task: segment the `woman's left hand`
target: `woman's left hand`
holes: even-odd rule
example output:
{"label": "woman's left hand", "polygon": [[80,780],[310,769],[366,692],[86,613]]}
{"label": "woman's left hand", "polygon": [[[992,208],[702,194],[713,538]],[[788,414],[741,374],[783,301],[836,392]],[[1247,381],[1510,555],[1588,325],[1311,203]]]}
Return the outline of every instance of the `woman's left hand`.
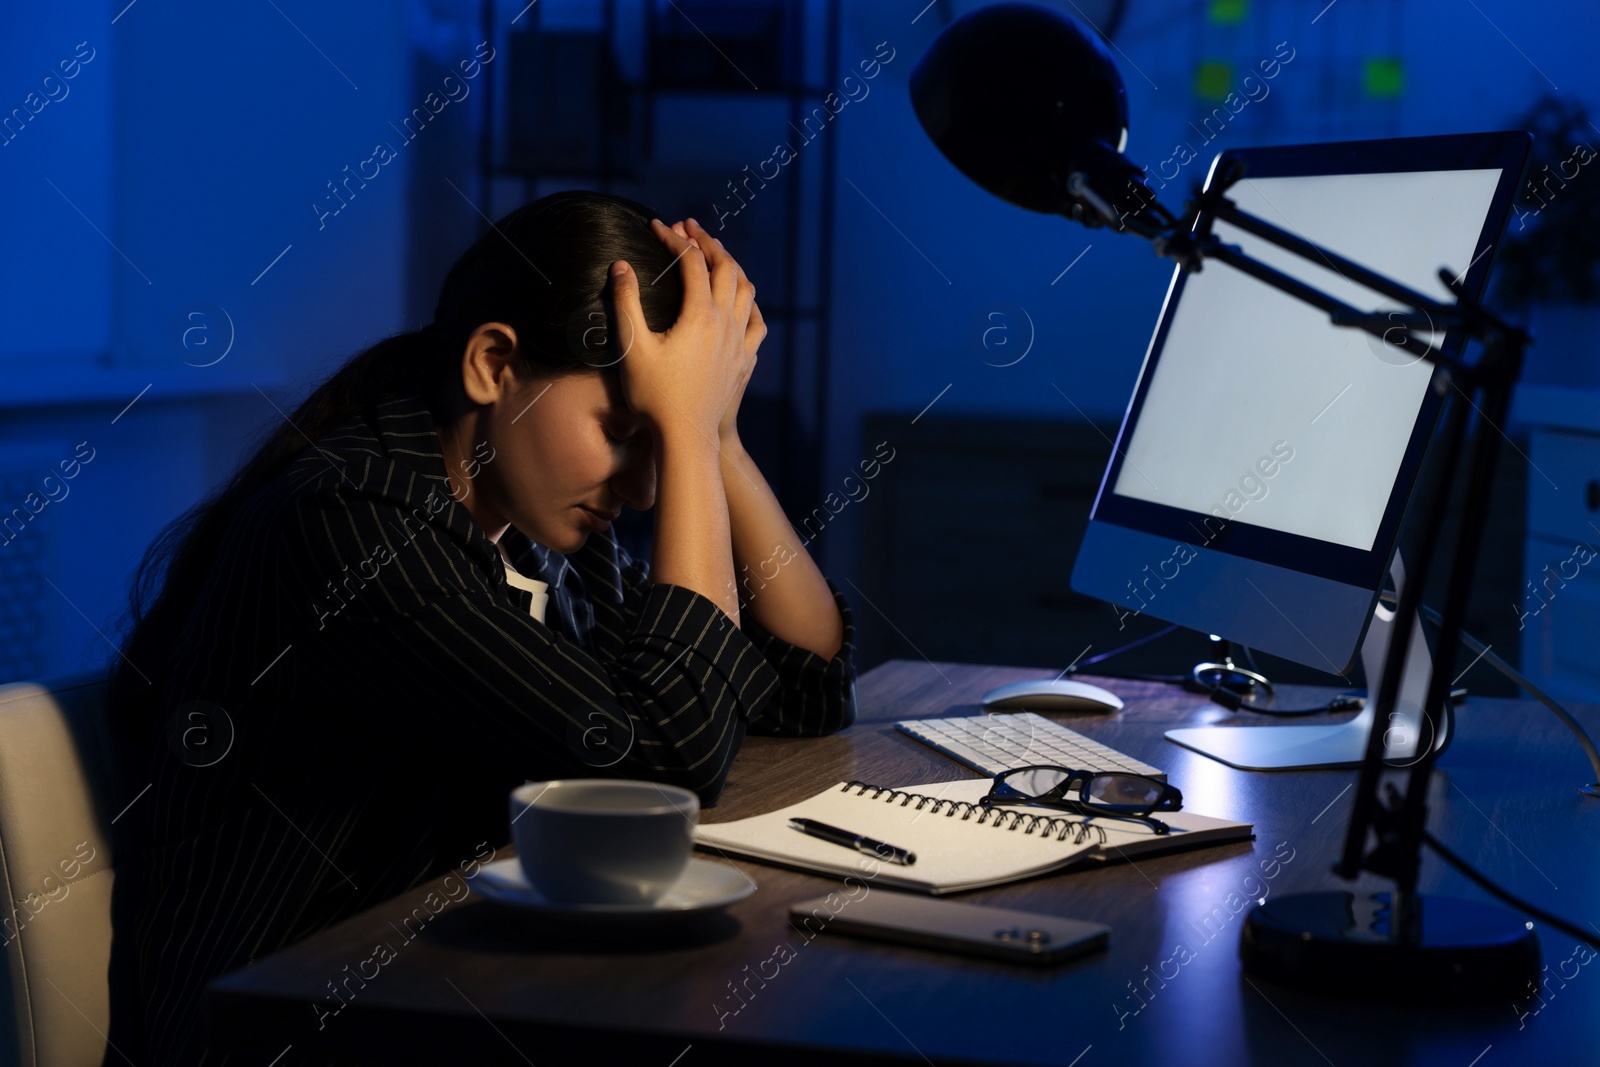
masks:
{"label": "woman's left hand", "polygon": [[[768,581],[764,571],[761,592],[738,606],[742,614],[744,607],[772,635],[831,661],[843,646],[843,620],[829,587],[755,463],[742,446],[736,428],[737,410],[754,368],[757,350],[768,330],[752,295],[744,338],[747,368],[733,390],[718,427],[718,447],[727,505],[734,566],[758,570],[782,554],[781,572]],[[721,247],[701,226],[688,220],[669,227],[679,238],[703,247]],[[735,592],[736,602],[745,599]]]}
{"label": "woman's left hand", "polygon": [[[767,335],[767,328],[757,304],[752,303],[744,340],[747,353],[750,357],[749,370],[734,390],[728,406],[719,424],[719,443],[729,446],[738,442],[736,419],[739,406],[746,387],[753,372],[759,346]],[[698,246],[701,238],[709,238],[709,234],[696,222],[690,219],[688,224],[682,221],[673,223],[670,229]]]}

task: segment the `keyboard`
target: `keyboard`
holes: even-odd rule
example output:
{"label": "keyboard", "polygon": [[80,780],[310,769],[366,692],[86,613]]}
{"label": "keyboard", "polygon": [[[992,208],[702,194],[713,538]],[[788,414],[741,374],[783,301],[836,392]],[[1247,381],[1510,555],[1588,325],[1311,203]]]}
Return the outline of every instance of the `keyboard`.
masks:
{"label": "keyboard", "polygon": [[1166,773],[1033,712],[1009,712],[1003,713],[898,721],[895,728],[983,774],[992,776],[1010,768],[1035,764],[1049,764],[1093,771],[1121,771],[1166,780]]}

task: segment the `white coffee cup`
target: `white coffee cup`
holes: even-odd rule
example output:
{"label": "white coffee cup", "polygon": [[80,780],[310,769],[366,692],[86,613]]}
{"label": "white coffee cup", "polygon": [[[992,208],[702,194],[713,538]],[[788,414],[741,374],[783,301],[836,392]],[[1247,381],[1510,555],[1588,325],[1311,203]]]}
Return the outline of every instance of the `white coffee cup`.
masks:
{"label": "white coffee cup", "polygon": [[684,872],[690,858],[693,831],[700,811],[697,794],[680,787],[644,781],[599,779],[569,779],[524,784],[510,792],[511,829],[519,861],[532,887],[549,902],[564,904],[647,904],[658,900]]}

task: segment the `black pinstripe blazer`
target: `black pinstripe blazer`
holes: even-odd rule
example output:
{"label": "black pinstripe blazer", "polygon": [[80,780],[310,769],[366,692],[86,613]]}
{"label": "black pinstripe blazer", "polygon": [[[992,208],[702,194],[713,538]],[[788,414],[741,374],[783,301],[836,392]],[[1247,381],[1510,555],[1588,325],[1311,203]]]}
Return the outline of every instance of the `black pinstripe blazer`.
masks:
{"label": "black pinstripe blazer", "polygon": [[550,585],[544,622],[530,614],[533,594],[508,584],[500,551],[449,492],[433,418],[420,398],[386,403],[320,439],[238,513],[167,663],[136,665],[160,687],[166,728],[121,740],[129,781],[152,785],[114,825],[119,868],[115,896],[113,1039],[140,1064],[205,1062],[200,996],[204,983],[461,864],[508,840],[508,791],[525,781],[566,776],[625,776],[682,784],[714,802],[745,732],[819,736],[850,725],[856,713],[851,609],[830,582],[844,625],[844,647],[828,662],[763,630],[747,612],[739,629],[710,600],[682,586],[649,583],[647,563],[633,559],[607,534],[595,534],[570,558],[549,551],[512,529],[500,541],[518,571]]}

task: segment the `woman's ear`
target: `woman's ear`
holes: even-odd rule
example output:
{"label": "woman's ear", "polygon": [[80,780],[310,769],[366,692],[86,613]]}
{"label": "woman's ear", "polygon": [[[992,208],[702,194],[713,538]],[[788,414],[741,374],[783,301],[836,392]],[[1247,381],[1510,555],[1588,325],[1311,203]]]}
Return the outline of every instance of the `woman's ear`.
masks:
{"label": "woman's ear", "polygon": [[462,383],[465,395],[472,404],[487,406],[509,394],[516,384],[514,360],[517,342],[515,330],[506,323],[493,322],[482,324],[469,335],[463,352],[461,365]]}

